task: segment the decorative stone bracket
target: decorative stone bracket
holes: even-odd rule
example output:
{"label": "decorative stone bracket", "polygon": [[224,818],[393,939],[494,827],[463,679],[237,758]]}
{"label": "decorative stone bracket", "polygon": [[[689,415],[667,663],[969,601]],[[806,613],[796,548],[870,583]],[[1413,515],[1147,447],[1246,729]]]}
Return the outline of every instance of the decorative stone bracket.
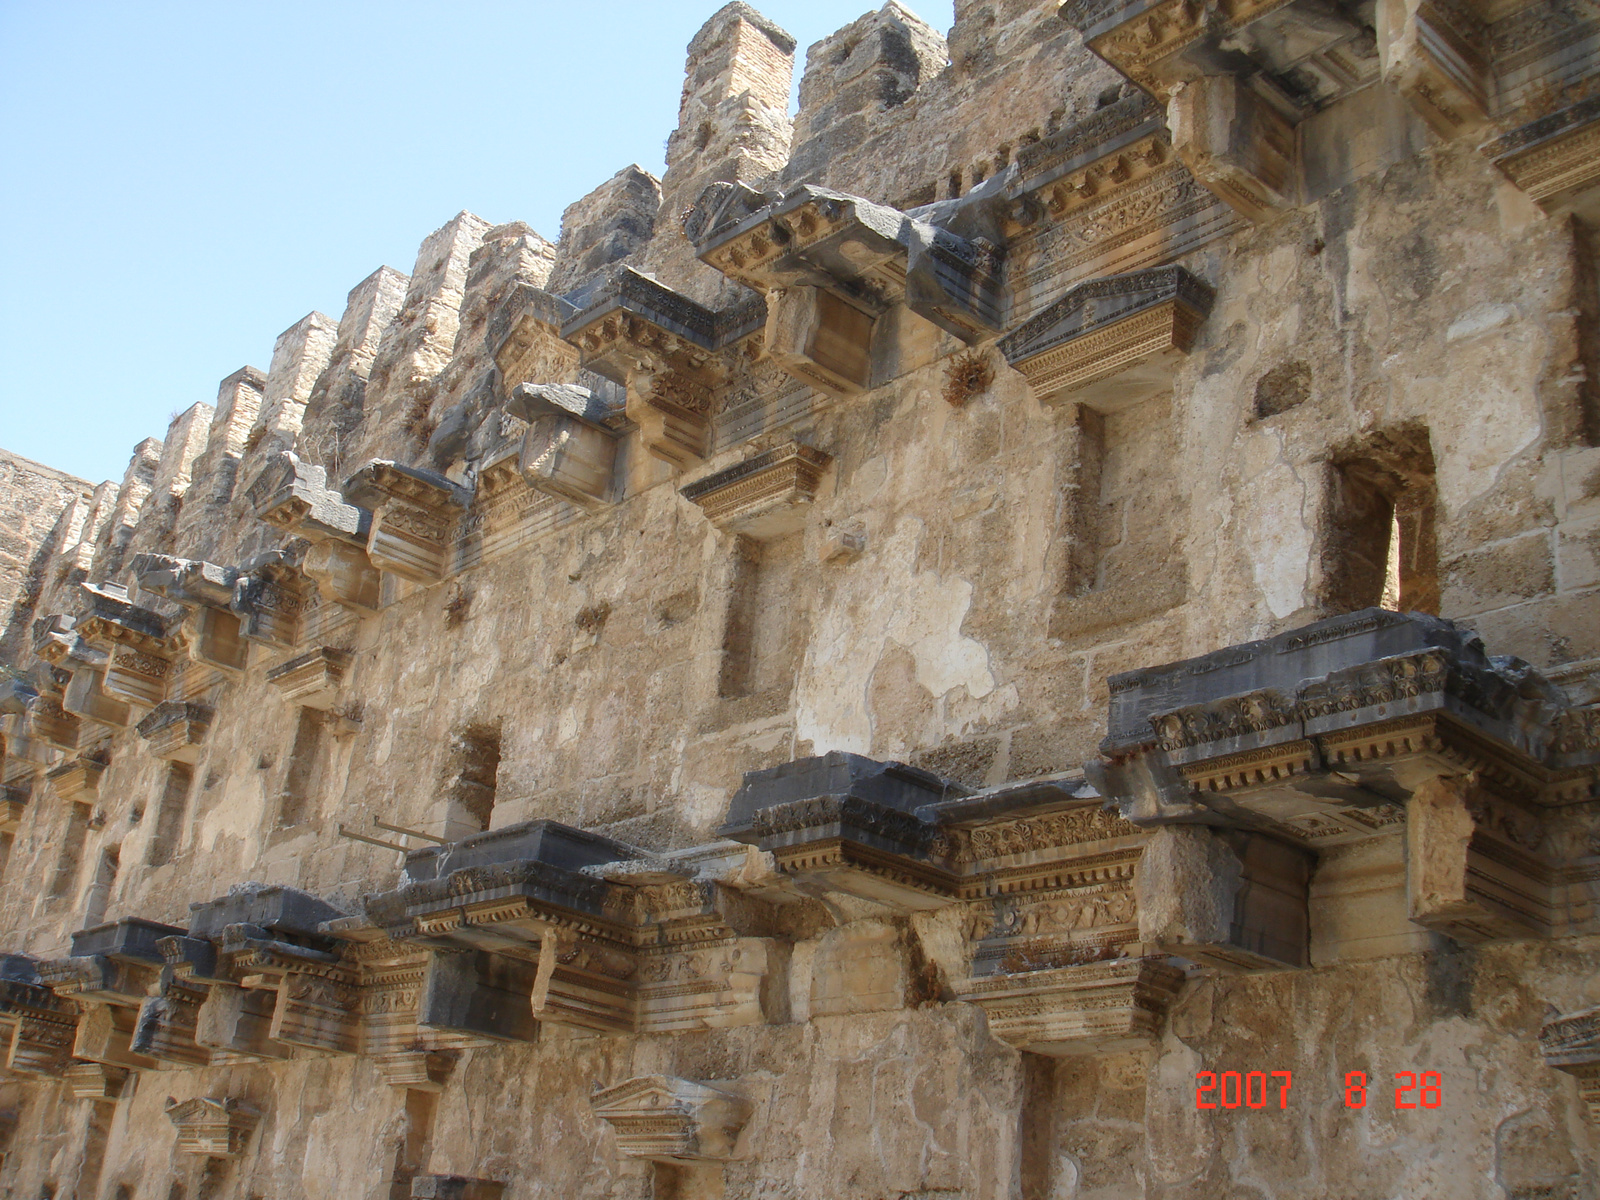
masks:
{"label": "decorative stone bracket", "polygon": [[376,567],[423,585],[433,585],[449,574],[451,549],[457,522],[471,504],[472,492],[435,473],[381,459],[366,464],[344,484],[344,494],[351,503],[370,507],[372,515],[366,547],[369,560]]}
{"label": "decorative stone bracket", "polygon": [[169,636],[168,622],[157,613],[130,603],[127,590],[115,584],[81,584],[81,589],[88,599],[88,612],[71,627],[84,643],[109,654],[100,687],[107,696],[140,708],[152,708],[164,701],[177,647]]}
{"label": "decorative stone bracket", "polygon": [[595,1114],[613,1127],[619,1151],[628,1157],[668,1163],[700,1160],[721,1161],[733,1158],[738,1137],[753,1112],[752,1102],[736,1088],[726,1084],[693,1081],[662,1075],[648,1075],[595,1092],[590,1101]]}
{"label": "decorative stone bracket", "polygon": [[830,394],[850,394],[871,387],[870,367],[873,331],[878,317],[900,303],[971,345],[994,335],[1002,324],[1001,254],[992,244],[959,236],[928,221],[855,196],[807,185],[755,208],[755,201],[768,199],[741,184],[715,183],[700,197],[684,224],[702,261],[768,297],[767,353],[790,374]]}
{"label": "decorative stone bracket", "polygon": [[184,1102],[168,1099],[165,1112],[178,1131],[178,1152],[218,1159],[236,1159],[242,1155],[249,1136],[260,1118],[259,1112],[244,1102],[233,1098],[218,1099],[206,1097],[198,1097]]}
{"label": "decorative stone bracket", "polygon": [[[301,568],[327,599],[352,611],[373,611],[380,605],[381,578],[366,554],[372,526],[372,511],[347,502],[342,494],[328,485],[325,470],[284,451],[273,465],[263,471],[248,492],[258,520],[311,543]],[[286,610],[281,621],[268,618],[247,625],[245,636],[287,647],[297,643],[299,619],[306,597],[288,579],[262,579],[262,588],[271,589],[268,594],[252,596],[253,606],[267,614],[273,611],[272,599],[283,598]]]}
{"label": "decorative stone bracket", "polygon": [[626,416],[638,426],[646,450],[681,469],[704,458],[708,449],[714,393],[730,376],[733,354],[746,352],[743,343],[767,321],[765,307],[757,300],[714,312],[631,268],[615,269],[610,278],[563,327],[562,336],[580,349],[581,365],[627,388]]}
{"label": "decorative stone bracket", "polygon": [[1173,147],[1199,181],[1243,215],[1256,221],[1297,202],[1296,127],[1301,120],[1376,81],[1381,71],[1378,50],[1361,19],[1307,0],[1238,0],[1215,9],[1182,0],[1142,0],[1130,5],[1107,0],[1070,0],[1059,10],[1095,53],[1166,107]]}
{"label": "decorative stone bracket", "polygon": [[244,670],[247,659],[247,643],[243,640],[236,600],[242,576],[239,570],[200,560],[187,560],[164,555],[140,554],[133,560],[132,569],[142,591],[159,595],[187,609],[179,637],[191,660],[235,676]]}
{"label": "decorative stone bracket", "polygon": [[832,460],[829,454],[796,441],[791,441],[753,455],[742,462],[698,480],[680,489],[680,494],[701,508],[707,518],[723,530],[760,540],[780,537],[803,527],[806,511],[814,500],[823,475]]}
{"label": "decorative stone bracket", "polygon": [[207,705],[181,701],[166,701],[156,706],[135,728],[149,745],[152,754],[159,759],[193,764],[198,761],[201,748],[214,716],[214,710]]}
{"label": "decorative stone bracket", "polygon": [[265,679],[291,704],[329,712],[335,707],[340,688],[353,656],[349,651],[330,647],[318,647],[268,670]]}
{"label": "decorative stone bracket", "polygon": [[559,385],[518,383],[505,406],[506,413],[528,423],[517,463],[518,471],[529,486],[592,511],[604,506],[612,499],[618,438],[632,425],[624,409],[609,405],[586,388],[568,384]]}
{"label": "decorative stone bracket", "polygon": [[59,1077],[69,1065],[78,1015],[74,1006],[61,1000],[41,982],[34,959],[19,955],[0,956],[0,1063],[8,1073],[23,1076]]}
{"label": "decorative stone bracket", "polygon": [[1590,98],[1541,117],[1484,144],[1481,149],[1507,178],[1549,213],[1580,207],[1586,216],[1593,215],[1584,205],[1592,206],[1596,187],[1600,182],[1600,97]]}
{"label": "decorative stone bracket", "polygon": [[580,359],[577,350],[561,338],[562,327],[578,311],[569,301],[525,282],[516,286],[496,308],[489,321],[486,339],[507,391],[512,392],[521,383],[546,384],[568,381],[576,376]]}
{"label": "decorative stone bracket", "polygon": [[106,764],[96,759],[78,756],[47,772],[47,779],[60,797],[66,801],[93,804],[98,800],[99,781],[106,768]]}
{"label": "decorative stone bracket", "polygon": [[1556,1017],[1545,1023],[1539,1034],[1540,1048],[1546,1065],[1577,1078],[1580,1095],[1591,1122],[1600,1123],[1600,1008],[1592,1008]]}
{"label": "decorative stone bracket", "polygon": [[1041,402],[1072,401],[1105,413],[1116,412],[1170,387],[1176,366],[1191,349],[1199,326],[1212,309],[1213,290],[1179,266],[1168,266],[1131,272],[1078,285],[998,343],[1008,362],[1026,377]]}

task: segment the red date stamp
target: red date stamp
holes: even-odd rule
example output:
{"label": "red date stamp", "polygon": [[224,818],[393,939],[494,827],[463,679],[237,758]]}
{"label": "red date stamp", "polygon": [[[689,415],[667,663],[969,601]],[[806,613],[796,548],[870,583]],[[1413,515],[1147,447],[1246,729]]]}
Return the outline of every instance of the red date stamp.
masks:
{"label": "red date stamp", "polygon": [[[1226,1071],[1222,1072],[1200,1071],[1196,1077],[1195,1105],[1197,1109],[1262,1109],[1271,1107],[1274,1099],[1279,1110],[1288,1109],[1293,1079],[1290,1071]],[[1443,1103],[1443,1082],[1440,1072],[1401,1071],[1395,1074],[1394,1109],[1399,1110],[1442,1108]],[[1353,1071],[1345,1075],[1344,1104],[1347,1109],[1362,1109],[1368,1106],[1369,1078],[1365,1072]]]}

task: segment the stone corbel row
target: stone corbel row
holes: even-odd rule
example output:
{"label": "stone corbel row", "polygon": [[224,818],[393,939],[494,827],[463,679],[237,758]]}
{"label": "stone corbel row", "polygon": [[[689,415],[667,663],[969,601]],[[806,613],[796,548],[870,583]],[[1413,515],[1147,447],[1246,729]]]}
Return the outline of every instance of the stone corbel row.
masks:
{"label": "stone corbel row", "polygon": [[1593,73],[1574,59],[1574,50],[1600,37],[1600,23],[1538,0],[1496,7],[1417,0],[1378,0],[1374,32],[1355,17],[1301,0],[1245,0],[1215,11],[1187,0],[1142,0],[1132,5],[1104,0],[1070,0],[1059,8],[1062,17],[1080,31],[1087,46],[1164,107],[1172,147],[1198,180],[1243,215],[1257,221],[1298,203],[1297,127],[1304,119],[1379,79],[1399,92],[1436,134],[1445,139],[1475,139],[1502,130],[1479,148],[1532,199],[1552,211],[1584,202],[1600,176],[1600,102],[1585,98],[1548,112],[1534,112],[1544,95]]}
{"label": "stone corbel row", "polygon": [[965,238],[922,218],[854,196],[807,185],[774,199],[738,183],[713,183],[686,217],[685,230],[702,261],[767,298],[765,354],[795,378],[830,395],[849,395],[871,388],[874,331],[889,308],[902,304],[970,345],[993,337],[1002,329],[1002,254],[991,241]]}
{"label": "stone corbel row", "polygon": [[620,267],[562,324],[561,337],[578,348],[580,366],[626,388],[625,418],[638,428],[646,451],[682,470],[708,456],[714,393],[738,371],[741,360],[760,356],[760,345],[753,338],[768,320],[765,307],[758,299],[715,312],[632,268]]}

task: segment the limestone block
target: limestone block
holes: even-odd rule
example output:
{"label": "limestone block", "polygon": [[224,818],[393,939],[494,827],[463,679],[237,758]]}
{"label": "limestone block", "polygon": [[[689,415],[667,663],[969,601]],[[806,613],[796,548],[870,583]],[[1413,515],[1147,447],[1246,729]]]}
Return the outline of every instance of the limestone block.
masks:
{"label": "limestone block", "polygon": [[753,1113],[753,1103],[734,1086],[650,1074],[595,1092],[589,1101],[596,1115],[613,1127],[619,1152],[629,1157],[669,1163],[686,1160],[724,1160],[734,1157],[739,1134]]}
{"label": "limestone block", "polygon": [[1008,362],[1025,376],[1041,401],[1073,401],[1103,414],[1116,413],[1171,387],[1175,369],[1190,350],[1199,327],[1209,313],[1215,296],[1210,288],[1180,267],[1161,267],[1136,271],[1078,285],[998,343]]}
{"label": "limestone block", "polygon": [[851,395],[869,386],[871,349],[875,317],[816,287],[797,286],[769,290],[765,353],[789,374],[831,395]]}
{"label": "limestone block", "polygon": [[225,609],[212,607],[198,607],[190,611],[184,620],[180,635],[192,661],[236,676],[244,670],[248,660],[248,644],[241,633],[241,617]]}
{"label": "limestone block", "polygon": [[28,796],[22,789],[9,785],[4,785],[0,790],[0,833],[14,834],[20,827],[27,810]]}
{"label": "limestone block", "polygon": [[1435,776],[1418,785],[1407,804],[1407,891],[1412,921],[1466,943],[1530,937],[1549,933],[1549,876],[1539,869],[1537,858],[1512,842],[1495,854],[1485,826],[1498,814],[1502,830],[1514,831],[1493,801],[1482,793],[1477,778],[1470,776]]}
{"label": "limestone block", "polygon": [[506,407],[507,413],[528,422],[518,460],[518,471],[530,486],[591,510],[606,504],[612,493],[618,438],[624,414],[605,404],[588,389],[570,385],[517,385]]}
{"label": "limestone block", "polygon": [[1468,137],[1480,131],[1488,122],[1488,96],[1494,85],[1488,57],[1487,29],[1469,6],[1433,3],[1429,0],[1379,0],[1376,7],[1376,30],[1384,82],[1400,92],[1435,133],[1444,138]]}
{"label": "limestone block", "polygon": [[1307,852],[1264,838],[1245,835],[1219,835],[1204,826],[1165,826],[1153,831],[1140,859],[1137,881],[1140,939],[1168,953],[1227,970],[1257,970],[1308,965],[1307,895],[1314,859]]}
{"label": "limestone block", "polygon": [[194,764],[199,758],[201,749],[214,717],[214,710],[208,706],[191,702],[169,701],[158,704],[136,727],[141,737],[146,740],[153,755],[160,759]]}
{"label": "limestone block", "polygon": [[1297,186],[1295,175],[1295,132],[1292,124],[1232,75],[1209,75],[1176,86],[1171,93],[1167,114],[1174,150],[1198,180],[1245,217],[1259,222],[1294,203]]}
{"label": "limestone block", "polygon": [[178,1128],[178,1152],[211,1158],[236,1159],[242,1155],[250,1133],[260,1119],[260,1112],[243,1102],[234,1098],[199,1097],[183,1102],[169,1099],[165,1111],[170,1121]]}
{"label": "limestone block", "polygon": [[329,712],[335,707],[342,682],[353,657],[348,651],[331,647],[319,647],[270,669],[266,674],[266,681],[278,690],[288,703]]}
{"label": "limestone block", "polygon": [[133,1052],[176,1066],[207,1065],[211,1060],[211,1051],[196,1042],[199,1011],[207,997],[207,987],[176,977],[163,980],[158,990],[142,1002],[132,1043]]}
{"label": "limestone block", "polygon": [[126,728],[133,723],[131,706],[123,700],[108,693],[104,687],[105,671],[95,668],[81,667],[74,670],[62,698],[62,708],[66,712],[97,724],[118,728]]}
{"label": "limestone block", "polygon": [[804,526],[806,511],[814,500],[823,474],[833,459],[828,454],[797,441],[791,441],[753,455],[730,468],[708,475],[680,489],[680,494],[700,507],[708,519],[724,530],[761,541],[794,533]]}
{"label": "limestone block", "polygon": [[347,502],[339,492],[328,485],[325,468],[304,461],[286,450],[264,469],[249,489],[248,498],[259,520],[274,527],[316,543],[331,538],[364,545],[368,537],[371,519],[370,511]]}
{"label": "limestone block", "polygon": [[280,334],[276,340],[266,380],[261,412],[257,424],[271,434],[281,435],[289,444],[301,429],[306,406],[317,378],[329,364],[338,336],[338,323],[320,312],[312,312]]}
{"label": "limestone block", "polygon": [[1166,1011],[1184,982],[1184,974],[1159,958],[1137,958],[971,978],[954,984],[958,998],[983,1008],[992,1033],[1016,1047],[1051,1057],[1118,1052],[1143,1046],[1159,1036]]}
{"label": "limestone block", "polygon": [[537,1041],[538,1025],[529,1002],[536,985],[537,967],[525,961],[480,951],[443,951],[430,954],[416,1021],[424,1027],[505,1041]]}
{"label": "limestone block", "polygon": [[105,770],[105,764],[96,760],[79,756],[72,759],[46,773],[47,777],[59,797],[70,802],[79,802],[92,805],[98,800],[99,782]]}
{"label": "limestone block", "polygon": [[[556,261],[547,286],[554,293],[563,294],[607,266],[641,249],[651,238],[661,203],[661,184],[651,174],[633,164],[563,211]],[[559,376],[504,373],[506,380],[557,381]]]}
{"label": "limestone block", "polygon": [[380,459],[366,465],[345,483],[345,497],[372,510],[372,519],[366,546],[368,557],[374,566],[425,585],[439,582],[447,574],[455,524],[471,503],[471,492],[434,473]]}
{"label": "limestone block", "polygon": [[277,1043],[332,1054],[356,1053],[360,1043],[360,1026],[357,1008],[360,993],[353,980],[340,972],[325,969],[319,973],[295,971],[267,975],[254,985],[261,988],[275,982],[270,1036]]}
{"label": "limestone block", "polygon": [[83,737],[82,723],[78,717],[64,708],[62,696],[58,692],[41,696],[29,708],[27,726],[30,733],[45,744],[69,753],[77,750]]}
{"label": "limestone block", "polygon": [[124,1068],[96,1062],[75,1062],[64,1072],[64,1078],[70,1091],[74,1098],[94,1102],[113,1102],[120,1099],[130,1073]]}
{"label": "limestone block", "polygon": [[272,1038],[276,992],[269,989],[239,987],[215,982],[209,987],[204,1002],[199,1006],[193,1036],[197,1045],[211,1051],[260,1059],[288,1058],[289,1049]]}
{"label": "limestone block", "polygon": [[[381,574],[374,566],[365,548],[338,539],[329,539],[311,546],[307,551],[301,569],[316,588],[332,605],[363,612],[376,611],[381,602]],[[310,631],[296,629],[296,638]]]}
{"label": "limestone block", "polygon": [[157,1067],[156,1059],[132,1052],[132,1044],[138,1013],[137,1005],[85,1002],[81,1002],[81,1013],[72,1053],[74,1058],[121,1070],[142,1070]]}

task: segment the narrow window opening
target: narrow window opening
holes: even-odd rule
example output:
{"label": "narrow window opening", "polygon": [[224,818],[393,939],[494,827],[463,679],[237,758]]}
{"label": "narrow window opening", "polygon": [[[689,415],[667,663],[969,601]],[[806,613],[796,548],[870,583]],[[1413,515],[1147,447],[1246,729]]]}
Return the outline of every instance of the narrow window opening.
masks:
{"label": "narrow window opening", "polygon": [[10,858],[14,847],[14,834],[0,834],[0,881],[4,880],[6,876]]}
{"label": "narrow window opening", "polygon": [[1372,607],[1437,614],[1440,600],[1437,560],[1434,462],[1427,431],[1415,427],[1375,434],[1360,445],[1333,456],[1329,484],[1328,515],[1323,542],[1321,601],[1329,615]]}
{"label": "narrow window opening", "polygon": [[431,1149],[432,1133],[437,1107],[437,1094],[417,1089],[406,1089],[404,1130],[396,1140],[389,1192],[390,1200],[409,1200],[412,1195],[412,1180],[425,1166]]}
{"label": "narrow window opening", "polygon": [[83,928],[91,928],[103,923],[120,867],[120,845],[111,845],[102,849],[93,880],[86,892],[84,902]]}
{"label": "narrow window opening", "polygon": [[281,828],[297,825],[307,819],[315,794],[321,759],[325,723],[324,714],[319,710],[302,707],[299,711],[297,726],[279,797],[277,825]]}
{"label": "narrow window opening", "polygon": [[193,779],[193,769],[187,764],[172,761],[168,766],[146,855],[146,863],[150,866],[161,866],[171,861],[179,843],[188,805],[188,799]]}
{"label": "narrow window opening", "polygon": [[724,698],[786,693],[792,682],[798,648],[795,633],[797,610],[796,585],[800,562],[801,534],[793,533],[764,543],[740,536],[734,548],[718,695]]}
{"label": "narrow window opening", "polygon": [[948,197],[952,199],[958,198],[963,194],[962,187],[962,172],[959,168],[950,172],[948,183]]}
{"label": "narrow window opening", "polygon": [[451,840],[490,829],[496,800],[501,751],[501,723],[497,721],[470,724],[452,735],[445,772],[447,808],[444,836]]}

